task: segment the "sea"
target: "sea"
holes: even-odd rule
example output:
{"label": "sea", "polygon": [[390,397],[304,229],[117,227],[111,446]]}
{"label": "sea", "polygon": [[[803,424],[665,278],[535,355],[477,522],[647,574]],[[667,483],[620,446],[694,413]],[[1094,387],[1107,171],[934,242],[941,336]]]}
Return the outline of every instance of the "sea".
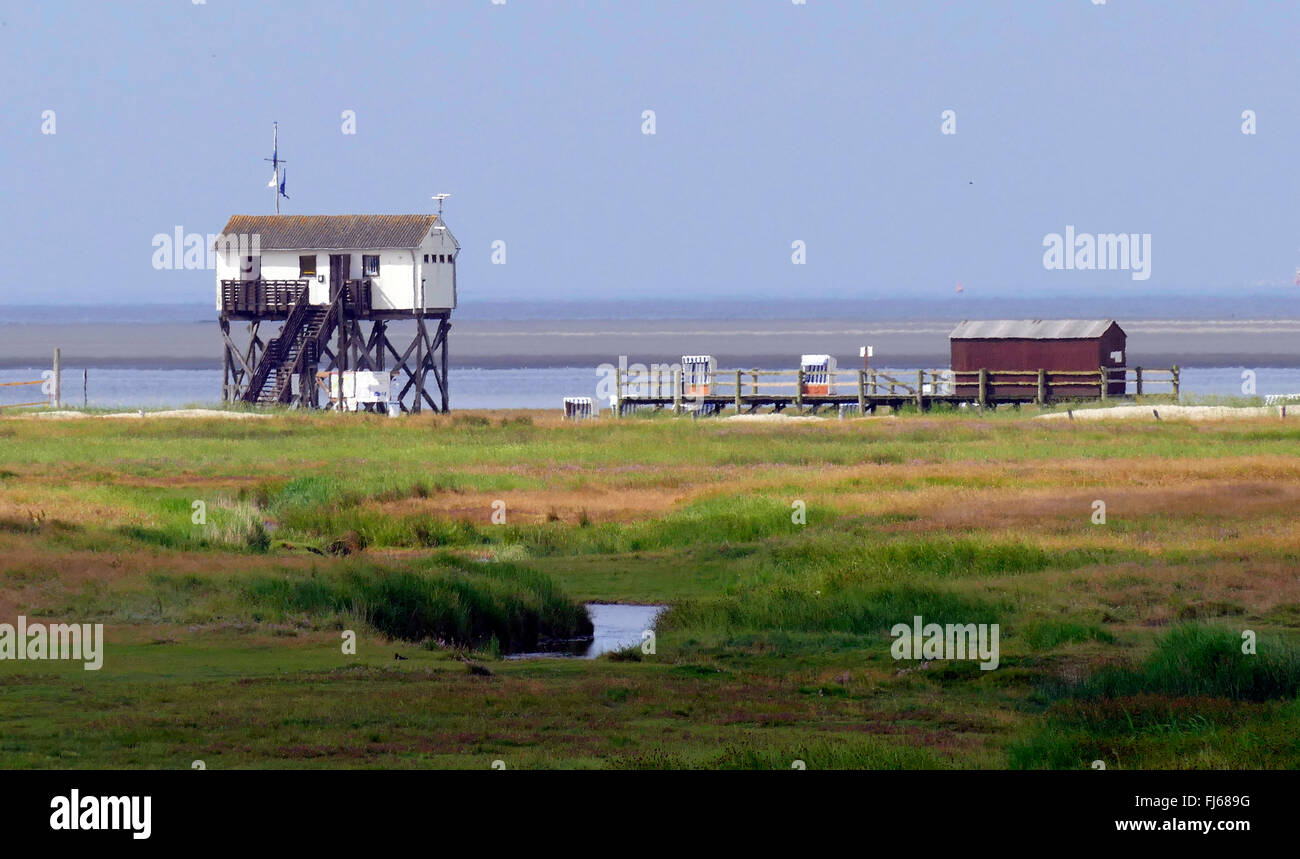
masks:
{"label": "sea", "polygon": [[[837,354],[841,369],[859,366],[859,345],[874,344],[873,368],[905,378],[917,370],[947,367],[947,331],[963,318],[1096,318],[1102,315],[1083,298],[1040,300],[1011,297],[971,301],[841,300],[785,301],[573,302],[481,302],[464,306],[453,315],[449,377],[452,409],[561,409],[563,397],[605,395],[610,366],[677,362],[683,354],[714,354],[720,368],[793,369],[802,353]],[[66,407],[145,409],[212,406],[221,398],[220,337],[211,306],[188,304],[69,307],[0,305],[0,383],[42,381],[51,369],[53,346],[62,350],[62,401]],[[1300,394],[1300,312],[1289,295],[1267,295],[1252,301],[1240,296],[1210,296],[1134,298],[1103,316],[1118,319],[1128,334],[1129,366],[1180,367],[1183,400]],[[42,385],[0,384],[0,407],[43,399]]]}
{"label": "sea", "polygon": [[[63,367],[62,396],[64,408],[157,408],[213,407],[220,401],[220,370],[142,369],[115,367]],[[536,409],[561,411],[564,397],[584,396],[599,400],[598,389],[602,376],[590,367],[558,367],[554,368],[450,368],[450,400],[453,410],[494,409]],[[1300,368],[1240,367],[1186,368],[1181,370],[1182,401],[1242,397],[1243,373],[1253,371],[1258,394],[1300,395]],[[33,388],[7,387],[0,396],[0,406],[43,399]],[[39,380],[44,368],[0,368],[0,382]],[[913,368],[878,368],[884,373],[897,373],[902,380],[915,375]]]}

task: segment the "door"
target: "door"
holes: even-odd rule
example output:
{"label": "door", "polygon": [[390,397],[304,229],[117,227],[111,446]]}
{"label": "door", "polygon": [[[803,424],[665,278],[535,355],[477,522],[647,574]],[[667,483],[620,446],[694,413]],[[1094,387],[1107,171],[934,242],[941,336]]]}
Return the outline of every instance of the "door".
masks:
{"label": "door", "polygon": [[336,298],[350,276],[350,254],[329,254],[330,265],[329,286],[330,290],[329,294],[331,303]]}

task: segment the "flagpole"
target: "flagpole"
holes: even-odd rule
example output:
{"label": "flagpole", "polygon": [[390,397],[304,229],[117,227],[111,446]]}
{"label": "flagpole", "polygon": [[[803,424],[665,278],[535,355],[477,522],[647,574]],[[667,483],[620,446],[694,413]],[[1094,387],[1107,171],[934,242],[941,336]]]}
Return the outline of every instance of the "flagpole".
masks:
{"label": "flagpole", "polygon": [[284,186],[282,168],[283,161],[278,157],[278,122],[273,122],[273,154],[271,159],[263,159],[273,163],[273,174],[271,184],[275,198],[275,213],[280,215],[280,207],[279,200],[283,194]]}

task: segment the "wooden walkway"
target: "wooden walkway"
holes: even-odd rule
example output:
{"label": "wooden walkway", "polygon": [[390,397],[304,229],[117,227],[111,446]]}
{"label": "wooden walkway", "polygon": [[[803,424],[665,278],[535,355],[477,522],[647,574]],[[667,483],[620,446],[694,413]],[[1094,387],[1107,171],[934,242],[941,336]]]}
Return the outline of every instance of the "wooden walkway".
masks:
{"label": "wooden walkway", "polygon": [[1180,391],[1179,369],[1101,368],[1095,371],[1004,371],[983,369],[975,371],[917,370],[914,375],[867,370],[821,371],[808,378],[803,370],[716,370],[706,384],[685,384],[682,369],[655,365],[642,372],[616,370],[614,417],[645,409],[709,415],[732,409],[737,413],[756,413],[760,408],[814,414],[824,408],[868,414],[885,405],[895,411],[910,405],[924,412],[937,403],[968,404],[982,409],[1008,405],[1125,399],[1137,396],[1163,395],[1177,403]]}

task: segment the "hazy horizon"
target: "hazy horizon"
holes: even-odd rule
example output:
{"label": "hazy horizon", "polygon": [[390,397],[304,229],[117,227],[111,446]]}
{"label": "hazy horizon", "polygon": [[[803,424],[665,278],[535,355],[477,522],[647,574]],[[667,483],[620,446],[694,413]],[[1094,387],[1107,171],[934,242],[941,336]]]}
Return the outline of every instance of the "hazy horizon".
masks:
{"label": "hazy horizon", "polygon": [[[574,319],[590,320],[611,319],[805,319],[845,317],[863,320],[929,320],[933,319],[1095,317],[1123,319],[1219,319],[1300,318],[1300,309],[1295,300],[1298,289],[1257,291],[1235,294],[1155,291],[1103,297],[1082,293],[1027,297],[1018,295],[949,295],[934,297],[858,296],[795,299],[758,295],[740,299],[732,296],[697,295],[686,301],[551,298],[513,299],[465,297],[453,315],[453,320]],[[0,325],[81,320],[112,324],[191,321],[215,322],[218,314],[210,300],[164,302],[0,303]]]}

